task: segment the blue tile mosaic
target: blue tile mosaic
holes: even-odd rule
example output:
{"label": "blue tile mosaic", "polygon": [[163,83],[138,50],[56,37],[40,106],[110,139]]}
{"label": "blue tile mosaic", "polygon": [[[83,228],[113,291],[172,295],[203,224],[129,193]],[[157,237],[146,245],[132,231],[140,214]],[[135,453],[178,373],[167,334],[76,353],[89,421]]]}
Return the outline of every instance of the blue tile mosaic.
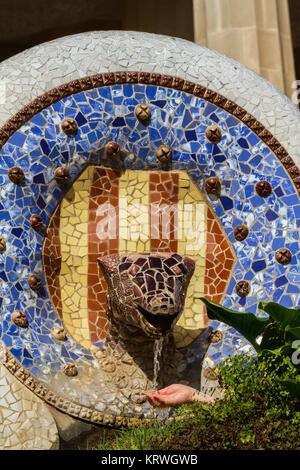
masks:
{"label": "blue tile mosaic", "polygon": [[[240,311],[246,310],[256,313],[258,301],[276,301],[288,307],[299,307],[300,256],[298,228],[300,224],[300,200],[287,172],[265,144],[241,122],[225,111],[204,100],[180,91],[152,85],[124,85],[109,86],[78,93],[50,106],[35,116],[11,136],[0,152],[0,234],[7,239],[7,250],[0,255],[0,310],[1,316],[0,338],[33,375],[47,382],[49,376],[44,371],[50,367],[55,371],[66,358],[74,359],[79,364],[89,364],[93,359],[89,351],[83,348],[70,338],[60,349],[49,334],[52,327],[61,324],[45,291],[39,298],[29,289],[25,279],[32,272],[42,273],[41,256],[43,236],[30,229],[29,219],[32,214],[40,214],[47,225],[64,192],[53,181],[54,169],[67,163],[70,168],[73,182],[87,163],[100,163],[104,166],[117,167],[118,162],[110,162],[104,155],[104,147],[108,140],[118,140],[123,150],[123,164],[126,169],[160,169],[154,150],[164,142],[173,148],[172,170],[185,169],[202,191],[205,178],[216,175],[222,182],[222,193],[218,200],[209,202],[229,237],[238,260],[222,304]],[[235,331],[229,333],[228,341],[210,347],[209,356],[215,362],[232,353],[235,344],[244,344]],[[11,325],[10,314],[18,308],[26,310],[31,329],[21,331]],[[140,102],[149,102],[152,114],[151,121],[146,127],[134,118],[134,108]],[[66,137],[61,131],[60,123],[64,117],[76,118],[79,128],[75,138]],[[16,165],[22,167],[26,175],[25,185],[16,187],[8,179],[7,170]],[[215,123],[223,130],[222,140],[217,144],[207,143],[205,136],[206,127]],[[287,247],[294,256],[289,266],[279,266],[274,260],[275,250]],[[235,294],[235,283],[242,278],[251,281],[252,291],[248,297],[242,299]],[[267,200],[255,194],[255,183],[260,180],[268,180],[274,190]],[[246,224],[251,232],[244,242],[236,242],[233,236],[233,228],[240,224]]]}

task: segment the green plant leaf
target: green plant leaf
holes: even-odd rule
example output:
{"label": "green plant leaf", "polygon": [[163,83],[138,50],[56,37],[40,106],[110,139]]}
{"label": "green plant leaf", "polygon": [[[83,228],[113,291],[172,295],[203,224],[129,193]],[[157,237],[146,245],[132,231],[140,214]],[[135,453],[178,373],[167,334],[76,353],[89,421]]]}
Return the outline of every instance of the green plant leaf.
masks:
{"label": "green plant leaf", "polygon": [[287,339],[288,338],[295,339],[299,339],[300,341],[300,326],[296,327],[293,327],[287,326],[285,330]]}
{"label": "green plant leaf", "polygon": [[284,331],[277,322],[271,322],[266,326],[264,331],[262,340],[260,344],[260,348],[263,349],[273,350],[279,348],[283,346],[285,342],[284,333]]}
{"label": "green plant leaf", "polygon": [[222,306],[219,304],[202,297],[198,298],[207,306],[207,314],[210,319],[221,321],[233,327],[245,337],[253,346],[258,353],[262,349],[256,341],[257,337],[263,333],[267,325],[268,325],[273,321],[269,318],[259,318],[249,312],[237,312]]}
{"label": "green plant leaf", "polygon": [[294,310],[296,309],[290,309],[279,304],[274,302],[270,302],[266,303],[261,302],[258,304],[258,308],[263,310],[274,320],[280,323],[284,329],[286,327],[289,325],[292,326],[296,326],[300,325],[300,309]]}
{"label": "green plant leaf", "polygon": [[289,345],[284,344],[283,346],[273,349],[267,349],[267,348],[261,351],[262,353],[265,351],[273,354],[277,356],[287,356],[291,349]]}

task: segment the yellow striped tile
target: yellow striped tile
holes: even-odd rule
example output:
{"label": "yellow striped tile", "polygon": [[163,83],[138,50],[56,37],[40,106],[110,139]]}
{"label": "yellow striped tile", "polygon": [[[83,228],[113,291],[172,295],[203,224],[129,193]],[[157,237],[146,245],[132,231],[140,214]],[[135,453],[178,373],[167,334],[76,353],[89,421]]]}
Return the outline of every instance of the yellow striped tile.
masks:
{"label": "yellow striped tile", "polygon": [[85,170],[75,182],[72,187],[63,200],[61,206],[60,233],[60,237],[62,257],[62,263],[60,275],[61,292],[63,321],[68,331],[78,343],[87,348],[91,347],[90,335],[88,325],[88,308],[87,304],[88,284],[88,244],[89,196],[93,177],[94,167],[89,166]]}
{"label": "yellow striped tile", "polygon": [[178,201],[180,217],[178,235],[178,254],[192,258],[196,264],[195,271],[188,288],[184,311],[175,328],[174,334],[177,347],[184,347],[194,340],[204,328],[204,324],[203,307],[198,305],[195,311],[195,303],[192,297],[204,293],[204,276],[205,264],[206,242],[206,203],[202,194],[196,185],[190,178],[186,172],[180,170],[179,175],[179,201]]}
{"label": "yellow striped tile", "polygon": [[[119,252],[124,253],[145,252],[150,251],[149,222],[149,186],[148,182],[149,176],[149,171],[144,171],[128,170],[120,177],[119,188]],[[143,242],[143,251],[140,250],[141,246],[141,242]]]}

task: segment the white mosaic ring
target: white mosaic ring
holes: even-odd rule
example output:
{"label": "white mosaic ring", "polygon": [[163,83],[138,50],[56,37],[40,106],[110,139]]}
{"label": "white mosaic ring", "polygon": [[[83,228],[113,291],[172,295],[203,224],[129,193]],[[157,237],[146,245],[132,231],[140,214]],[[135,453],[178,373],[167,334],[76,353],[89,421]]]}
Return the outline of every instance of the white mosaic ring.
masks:
{"label": "white mosaic ring", "polygon": [[214,51],[182,39],[146,33],[121,31],[105,31],[101,32],[91,32],[60,38],[34,47],[0,63],[1,104],[0,111],[0,125],[2,125],[22,107],[49,90],[70,81],[98,73],[132,70],[172,75],[200,84],[230,99],[245,109],[263,124],[279,141],[285,148],[298,166],[300,162],[299,150],[300,144],[300,135],[299,131],[300,115],[298,108],[270,83],[243,65]]}

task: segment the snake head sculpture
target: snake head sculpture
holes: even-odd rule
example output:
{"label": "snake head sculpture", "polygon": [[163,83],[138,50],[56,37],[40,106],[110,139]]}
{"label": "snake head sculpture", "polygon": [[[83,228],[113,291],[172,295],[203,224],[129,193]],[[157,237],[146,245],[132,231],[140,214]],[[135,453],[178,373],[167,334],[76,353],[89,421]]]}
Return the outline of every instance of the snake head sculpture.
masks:
{"label": "snake head sculpture", "polygon": [[128,328],[133,334],[141,330],[149,337],[157,338],[167,334],[173,327],[183,312],[184,305],[187,289],[195,268],[195,262],[190,258],[181,256],[175,253],[151,253],[149,254],[117,254],[109,255],[98,258],[98,262],[108,286],[108,294],[111,314],[114,322],[120,322]]}

